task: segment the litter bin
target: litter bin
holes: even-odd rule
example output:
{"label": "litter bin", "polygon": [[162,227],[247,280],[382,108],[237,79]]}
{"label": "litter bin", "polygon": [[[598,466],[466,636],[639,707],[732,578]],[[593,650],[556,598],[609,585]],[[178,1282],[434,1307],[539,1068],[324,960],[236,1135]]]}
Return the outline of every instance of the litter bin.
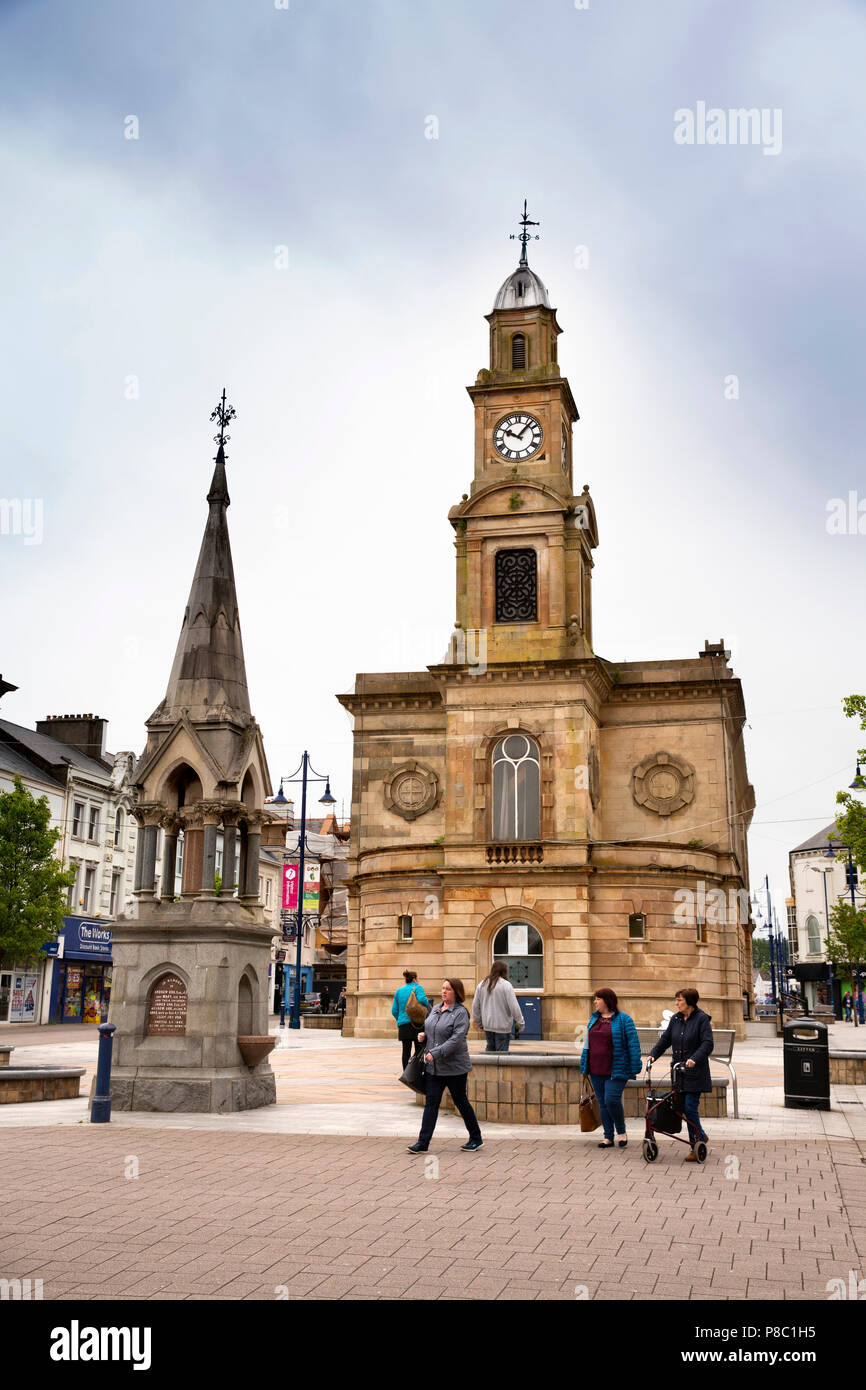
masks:
{"label": "litter bin", "polygon": [[784,1100],[786,1108],[797,1108],[830,1110],[829,1053],[828,1029],[824,1023],[811,1017],[787,1021],[783,1028]]}

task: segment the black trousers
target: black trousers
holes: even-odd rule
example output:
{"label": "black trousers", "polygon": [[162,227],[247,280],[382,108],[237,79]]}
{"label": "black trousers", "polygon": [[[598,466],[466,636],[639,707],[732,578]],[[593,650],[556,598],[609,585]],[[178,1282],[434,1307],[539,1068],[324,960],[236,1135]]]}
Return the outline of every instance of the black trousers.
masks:
{"label": "black trousers", "polygon": [[442,1097],[447,1087],[460,1114],[466,1125],[470,1139],[478,1140],[482,1138],[477,1118],[473,1108],[467,1097],[467,1073],[453,1076],[437,1076],[428,1071],[426,1077],[426,1100],[418,1143],[428,1146],[435,1129]]}
{"label": "black trousers", "polygon": [[404,1070],[409,1061],[413,1051],[417,1048],[418,1030],[411,1022],[398,1026],[398,1037],[402,1044],[402,1066]]}

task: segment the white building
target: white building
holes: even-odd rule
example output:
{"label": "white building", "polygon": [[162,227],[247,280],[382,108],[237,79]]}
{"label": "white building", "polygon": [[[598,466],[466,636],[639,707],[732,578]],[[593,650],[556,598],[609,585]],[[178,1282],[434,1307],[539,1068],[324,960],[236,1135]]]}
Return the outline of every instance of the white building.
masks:
{"label": "white building", "polygon": [[[830,836],[839,834],[833,822],[789,852],[789,870],[792,898],[787,900],[788,916],[789,953],[793,964],[816,968],[815,975],[827,974],[819,968],[827,964],[826,947],[830,913],[835,903],[841,899],[850,901],[847,853],[834,844],[836,858],[829,857]],[[816,1003],[830,1003],[828,983],[819,979],[802,981],[811,1007]],[[862,906],[866,898],[859,885],[856,865],[853,865],[855,902]]]}
{"label": "white building", "polygon": [[111,755],[105,751],[107,721],[91,714],[52,716],[38,722],[34,730],[0,719],[0,790],[11,790],[16,773],[34,797],[47,796],[53,826],[61,831],[55,854],[64,867],[76,871],[67,895],[67,912],[55,955],[30,962],[16,962],[0,971],[0,1022],[97,1022],[106,1016],[111,983],[110,925],[117,914],[131,906],[137,828],[129,812],[132,804],[131,779],[134,757],[129,751]]}

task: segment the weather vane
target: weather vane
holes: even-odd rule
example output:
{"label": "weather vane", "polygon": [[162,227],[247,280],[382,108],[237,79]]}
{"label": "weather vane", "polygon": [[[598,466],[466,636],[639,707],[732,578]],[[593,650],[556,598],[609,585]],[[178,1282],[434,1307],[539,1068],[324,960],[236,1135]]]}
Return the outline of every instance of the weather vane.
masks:
{"label": "weather vane", "polygon": [[224,387],[221,399],[211,414],[210,421],[219,421],[219,434],[214,436],[214,441],[222,448],[231,436],[225,433],[226,427],[232,419],[236,417],[236,411],[234,407],[226,404],[226,393]]}
{"label": "weather vane", "polygon": [[527,244],[531,239],[539,239],[538,233],[533,238],[532,234],[528,232],[527,228],[533,226],[537,226],[541,223],[529,219],[527,213],[527,200],[524,200],[524,207],[521,221],[522,231],[518,234],[510,234],[509,239],[518,239],[522,244],[520,263],[522,265],[528,265],[526,252]]}

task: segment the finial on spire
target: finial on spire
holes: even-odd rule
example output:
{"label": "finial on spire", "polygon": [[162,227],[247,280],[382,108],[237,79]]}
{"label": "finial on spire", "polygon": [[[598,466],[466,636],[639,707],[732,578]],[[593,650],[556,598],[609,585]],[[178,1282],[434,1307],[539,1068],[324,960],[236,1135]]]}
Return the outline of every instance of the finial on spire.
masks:
{"label": "finial on spire", "polygon": [[234,407],[226,404],[226,393],[224,388],[220,400],[210,416],[211,421],[217,420],[219,424],[219,434],[214,436],[214,442],[217,442],[220,449],[224,449],[224,445],[231,437],[225,433],[226,427],[232,419],[236,417],[236,411]]}
{"label": "finial on spire", "polygon": [[521,232],[517,234],[510,234],[509,239],[518,239],[521,243],[521,255],[519,264],[522,266],[528,265],[527,254],[527,243],[532,239],[540,239],[537,233],[534,238],[530,232],[526,229],[531,226],[537,226],[541,223],[529,219],[527,213],[527,200],[524,200],[524,207],[521,219]]}

